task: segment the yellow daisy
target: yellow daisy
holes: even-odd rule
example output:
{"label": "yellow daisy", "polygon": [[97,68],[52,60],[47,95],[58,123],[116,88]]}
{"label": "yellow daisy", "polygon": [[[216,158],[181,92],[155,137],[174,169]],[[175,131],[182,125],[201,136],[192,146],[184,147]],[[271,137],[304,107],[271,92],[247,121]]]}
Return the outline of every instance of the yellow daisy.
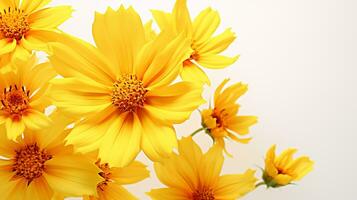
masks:
{"label": "yellow daisy", "polygon": [[139,162],[135,161],[131,163],[127,166],[122,168],[111,168],[108,163],[101,164],[99,159],[96,164],[101,171],[98,175],[103,179],[97,185],[97,196],[84,196],[82,200],[136,200],[137,198],[127,191],[122,185],[124,185],[136,183],[148,177],[149,177],[149,172],[146,168],[146,166]]}
{"label": "yellow daisy", "polygon": [[48,62],[40,64],[37,64],[37,59],[34,55],[26,61],[15,59],[10,63],[10,67],[15,69],[0,76],[0,99],[1,103],[0,116],[0,124],[5,124],[6,126],[8,138],[14,140],[23,133],[25,127],[33,130],[36,129],[40,129],[46,126],[50,125],[50,119],[43,113],[45,108],[50,104],[50,100],[46,95],[49,88],[49,80],[57,75]]}
{"label": "yellow daisy", "polygon": [[297,149],[288,149],[283,152],[280,156],[276,157],[275,153],[276,145],[273,145],[268,151],[266,155],[265,164],[265,170],[263,176],[264,183],[269,187],[277,187],[284,186],[291,183],[295,181],[299,181],[313,169],[314,162],[310,160],[310,158],[305,156],[297,158],[298,159],[293,159],[293,155],[296,153]]}
{"label": "yellow daisy", "polygon": [[157,200],[177,199],[184,200],[195,200],[236,199],[241,197],[255,189],[256,178],[254,177],[255,171],[251,170],[248,170],[243,174],[220,175],[224,159],[222,152],[222,148],[216,145],[210,149],[207,153],[203,154],[197,144],[190,137],[179,140],[178,154],[173,154],[170,158],[162,160],[160,163],[155,163],[155,171],[160,181],[167,186],[167,188],[155,189],[151,190],[148,194],[152,199]]}
{"label": "yellow daisy", "polygon": [[71,16],[72,10],[70,6],[45,7],[51,0],[22,0],[20,4],[20,0],[1,0],[0,5],[0,56],[10,53],[11,54],[22,58],[32,55],[29,53],[33,50],[42,50],[47,51],[47,42],[55,40],[55,33],[58,32],[57,27],[65,21]]}
{"label": "yellow daisy", "polygon": [[30,131],[26,130],[23,137],[17,142],[6,139],[3,126],[0,127],[0,141],[1,145],[0,150],[0,191],[2,199],[21,200],[51,200],[56,192],[64,196],[79,196],[85,194],[92,195],[96,193],[94,189],[100,178],[96,175],[99,171],[97,167],[91,162],[91,160],[80,154],[74,154],[72,146],[64,146],[64,137],[68,134],[68,130],[64,130],[69,122],[56,112],[51,116],[54,122],[54,126],[37,131]]}
{"label": "yellow daisy", "polygon": [[172,125],[184,122],[196,108],[205,101],[201,97],[202,87],[188,82],[171,83],[177,78],[179,71],[179,66],[190,52],[189,43],[182,35],[172,39],[165,34],[161,34],[151,41],[146,33],[140,18],[133,8],[126,9],[122,6],[117,12],[109,8],[105,14],[96,14],[93,29],[93,33],[97,48],[77,39],[68,37],[62,41],[67,45],[59,44],[53,44],[53,54],[50,59],[56,69],[64,78],[54,80],[52,94],[55,104],[62,110],[75,116],[81,116],[85,117],[74,129],[67,139],[69,144],[74,144],[80,152],[89,152],[99,148],[99,156],[104,163],[108,163],[114,167],[123,167],[130,163],[142,149],[150,159],[157,160],[161,157],[169,155],[178,142]]}
{"label": "yellow daisy", "polygon": [[186,4],[186,0],[177,0],[172,13],[172,14],[161,11],[152,11],[152,13],[161,30],[165,30],[171,34],[177,34],[183,31],[191,42],[191,47],[193,51],[186,59],[183,63],[183,68],[181,74],[183,80],[207,83],[210,83],[209,79],[202,69],[199,67],[203,67],[211,69],[219,69],[224,68],[234,63],[238,58],[238,56],[230,57],[219,55],[235,40],[235,34],[229,29],[227,29],[222,33],[216,36],[213,36],[220,23],[220,18],[218,12],[208,8],[204,10],[192,21]]}
{"label": "yellow daisy", "polygon": [[244,94],[247,90],[247,86],[241,83],[237,83],[230,86],[222,91],[223,88],[230,79],[225,79],[217,88],[214,95],[214,107],[212,108],[206,109],[201,112],[203,128],[197,130],[194,134],[200,131],[205,130],[214,140],[217,143],[224,148],[225,144],[224,139],[226,138],[230,138],[238,142],[245,143],[249,142],[250,138],[240,138],[235,135],[237,134],[243,136],[249,133],[249,128],[257,122],[257,117],[253,116],[237,116],[240,106],[236,102],[238,98]]}

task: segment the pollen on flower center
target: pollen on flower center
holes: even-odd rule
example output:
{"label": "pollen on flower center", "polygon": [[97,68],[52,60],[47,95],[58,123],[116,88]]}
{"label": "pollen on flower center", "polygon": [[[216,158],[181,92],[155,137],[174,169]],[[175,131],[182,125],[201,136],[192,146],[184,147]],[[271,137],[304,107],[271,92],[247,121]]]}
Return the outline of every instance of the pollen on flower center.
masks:
{"label": "pollen on flower center", "polygon": [[109,182],[112,182],[110,175],[111,177],[111,171],[108,163],[100,164],[100,160],[98,160],[95,164],[102,170],[99,174],[104,180],[97,185],[97,189],[103,191],[104,191],[106,186],[107,186]]}
{"label": "pollen on flower center", "polygon": [[1,95],[2,110],[6,111],[7,113],[17,115],[22,114],[22,112],[29,108],[30,91],[28,90],[23,86],[20,88],[16,85],[12,86],[8,87],[10,88],[4,88],[4,90],[2,96]]}
{"label": "pollen on flower center", "polygon": [[205,188],[200,188],[202,189],[197,189],[192,195],[192,200],[215,200],[214,194],[212,190],[213,189]]}
{"label": "pollen on flower center", "polygon": [[35,179],[41,177],[45,169],[45,162],[51,159],[53,157],[47,153],[46,150],[42,150],[38,147],[36,143],[33,144],[24,146],[23,148],[16,150],[15,149],[16,154],[14,159],[14,163],[12,167],[12,171],[15,173],[15,177],[19,177],[24,178],[28,181],[28,184],[32,182]]}
{"label": "pollen on flower center", "polygon": [[8,9],[4,9],[4,10],[0,12],[0,31],[1,35],[5,38],[7,38],[19,40],[30,30],[30,26],[28,21],[27,16],[24,12],[24,11],[17,8],[13,8],[9,7]]}
{"label": "pollen on flower center", "polygon": [[122,75],[113,85],[113,87],[111,96],[112,104],[117,107],[120,111],[124,112],[131,111],[129,112],[133,112],[137,109],[135,108],[141,107],[144,105],[145,101],[145,95],[147,91],[144,87],[142,81],[137,79],[136,75]]}
{"label": "pollen on flower center", "polygon": [[184,66],[189,66],[193,63],[190,61],[194,60],[197,61],[200,57],[197,51],[194,51],[190,56],[190,58],[186,59],[183,63]]}

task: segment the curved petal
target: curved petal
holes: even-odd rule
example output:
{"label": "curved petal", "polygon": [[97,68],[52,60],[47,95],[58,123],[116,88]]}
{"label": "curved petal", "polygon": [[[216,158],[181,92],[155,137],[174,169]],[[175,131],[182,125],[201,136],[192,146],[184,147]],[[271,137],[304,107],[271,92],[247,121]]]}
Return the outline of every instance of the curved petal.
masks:
{"label": "curved petal", "polygon": [[176,134],[173,128],[169,126],[165,126],[156,122],[150,118],[151,117],[145,114],[141,114],[140,118],[142,125],[143,133],[141,142],[141,146],[146,155],[153,161],[158,161],[164,157],[168,157],[171,153],[173,149],[177,144]]}
{"label": "curved petal", "polygon": [[199,170],[199,174],[201,183],[205,185],[215,185],[218,180],[219,180],[219,176],[223,165],[224,159],[222,151],[222,147],[217,144],[210,148],[209,150],[203,157],[201,161],[201,166]]}
{"label": "curved petal", "polygon": [[220,53],[229,47],[230,44],[234,41],[236,37],[234,33],[232,32],[230,28],[229,28],[222,33],[210,39],[206,42],[196,49],[199,53],[200,55],[209,54],[216,54]]}
{"label": "curved petal", "polygon": [[18,148],[19,144],[13,141],[8,139],[6,134],[6,130],[4,125],[1,125],[0,128],[0,156],[8,158],[10,158],[14,156],[15,152],[14,150]]}
{"label": "curved petal", "polygon": [[0,55],[2,55],[8,53],[9,53],[15,50],[17,43],[15,39],[11,41],[10,41],[7,39],[1,39],[0,42]]}
{"label": "curved petal", "polygon": [[34,181],[30,183],[26,189],[25,194],[24,200],[44,199],[51,199],[53,195],[53,191],[48,184],[47,180],[43,177],[41,177],[34,180]]}
{"label": "curved petal", "polygon": [[289,173],[293,174],[294,175],[293,179],[297,181],[301,179],[307,174],[311,171],[313,170],[313,168],[314,162],[309,159],[311,158],[305,157],[301,157],[297,159],[288,166],[287,165]]}
{"label": "curved petal", "polygon": [[175,19],[174,24],[176,29],[176,33],[180,33],[182,32],[184,33],[186,37],[191,38],[192,36],[193,29],[191,19],[187,6],[187,0],[177,0],[174,7],[172,15],[174,18]]}
{"label": "curved petal", "polygon": [[33,130],[36,129],[41,129],[47,127],[48,127],[52,124],[52,120],[47,116],[45,114],[33,109],[30,109],[22,118],[23,121],[27,129],[28,128]]}
{"label": "curved petal", "polygon": [[149,171],[147,170],[145,165],[140,162],[136,161],[134,161],[127,166],[122,168],[112,168],[111,175],[111,179],[113,179],[116,183],[120,185],[131,184],[136,183],[143,180],[148,177],[149,177]]}
{"label": "curved petal", "polygon": [[69,18],[70,18],[73,10],[70,6],[58,6],[56,7],[48,8],[40,10],[30,14],[28,18],[31,28],[36,29],[54,29],[56,28]]}
{"label": "curved petal", "polygon": [[212,69],[221,69],[231,65],[237,61],[239,57],[240,56],[230,57],[220,55],[212,54],[202,54],[204,55],[200,55],[199,59],[197,61],[201,66]]}
{"label": "curved petal", "polygon": [[176,34],[176,30],[175,30],[173,18],[171,14],[172,13],[168,13],[158,10],[151,10],[152,15],[155,21],[159,27],[161,31],[164,31],[173,36]]}
{"label": "curved petal", "polygon": [[23,0],[22,2],[21,9],[25,11],[25,13],[27,13],[28,14],[33,12],[37,10],[42,8],[50,2],[52,0]]}
{"label": "curved petal", "polygon": [[98,47],[100,51],[104,53],[114,65],[120,68],[120,72],[124,74],[128,74],[132,73],[133,69],[133,62],[136,57],[138,52],[145,42],[145,33],[143,25],[141,21],[140,17],[132,7],[125,9],[122,5],[117,12],[110,8],[103,14],[96,13],[94,22],[93,27],[93,34],[95,42]]}
{"label": "curved petal", "polygon": [[210,85],[210,81],[208,77],[203,70],[199,68],[199,67],[192,63],[190,65],[186,65],[184,66],[182,71],[181,72],[181,77],[184,81],[195,82],[193,83],[203,84],[207,83],[206,84]]}
{"label": "curved petal", "polygon": [[96,186],[101,180],[100,176],[98,176],[99,170],[95,164],[89,159],[85,156],[78,154],[73,155],[72,152],[70,154],[54,155],[52,159],[46,162],[46,171],[44,176],[53,190],[57,192],[61,193],[66,196],[71,196],[92,195],[96,194]]}
{"label": "curved petal", "polygon": [[0,1],[0,8],[4,9],[10,7],[14,7],[18,8],[19,6],[19,1],[21,0],[4,0]]}
{"label": "curved petal", "polygon": [[195,19],[193,23],[193,28],[194,32],[193,35],[194,43],[194,47],[199,46],[208,40],[209,40],[212,35],[216,30],[218,27],[220,23],[220,18],[218,12],[211,9],[212,8],[208,8],[204,10],[195,18]]}
{"label": "curved petal", "polygon": [[105,190],[104,191],[100,191],[98,192],[100,200],[137,200],[136,196],[135,198],[130,192],[129,193],[126,189],[119,185],[117,185],[113,183],[109,183],[105,188]]}
{"label": "curved petal", "polygon": [[227,128],[239,134],[240,135],[245,135],[249,133],[249,127],[257,123],[257,117],[253,116],[234,116],[234,117],[228,120],[227,121]]}
{"label": "curved petal", "polygon": [[10,118],[7,118],[5,123],[7,135],[8,138],[14,141],[23,133],[25,129],[25,125],[23,121],[21,120],[17,120],[15,121]]}
{"label": "curved petal", "polygon": [[176,200],[190,200],[190,199],[186,192],[173,188],[163,188],[159,189],[153,189],[149,192],[147,194],[154,200],[161,200],[165,199]]}
{"label": "curved petal", "polygon": [[108,163],[112,167],[125,167],[134,160],[137,155],[140,151],[140,144],[142,133],[141,123],[139,119],[135,113],[123,113],[122,115],[117,117],[111,124],[103,139],[101,146],[99,150],[99,157],[103,163]]}

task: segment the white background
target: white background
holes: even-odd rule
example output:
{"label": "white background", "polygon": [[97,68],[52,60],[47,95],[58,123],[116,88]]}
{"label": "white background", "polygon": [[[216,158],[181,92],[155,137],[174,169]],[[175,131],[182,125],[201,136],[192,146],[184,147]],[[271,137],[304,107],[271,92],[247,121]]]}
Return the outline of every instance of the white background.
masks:
{"label": "white background", "polygon": [[[230,77],[235,82],[242,81],[249,84],[249,91],[240,101],[242,114],[253,114],[259,116],[259,123],[252,130],[253,141],[247,145],[230,142],[227,149],[235,155],[234,159],[226,159],[223,173],[239,173],[248,167],[263,166],[263,159],[265,152],[271,144],[277,143],[279,151],[291,146],[299,149],[299,155],[307,154],[316,162],[314,171],[295,186],[267,190],[262,187],[243,198],[248,200],[267,199],[297,200],[308,199],[355,199],[357,194],[355,186],[357,175],[356,147],[357,133],[355,128],[357,107],[356,90],[356,57],[357,47],[356,10],[356,0],[189,0],[189,7],[193,17],[204,8],[211,6],[220,12],[222,19],[220,31],[227,27],[232,27],[237,34],[238,38],[225,55],[241,54],[240,60],[229,68],[219,71],[207,71],[213,83],[213,88],[207,88],[206,97],[210,95],[223,78]],[[92,42],[91,27],[95,11],[104,12],[107,5],[116,8],[121,4],[132,5],[146,21],[150,19],[150,9],[171,10],[174,0],[53,0],[52,5],[68,4],[73,6],[76,10],[72,18],[62,26],[62,30]],[[141,199],[148,199],[144,193],[154,187],[162,187],[152,172],[152,178],[135,185],[127,187]],[[179,136],[187,135],[200,125],[199,115],[196,111],[189,121],[177,129]],[[209,139],[203,135],[196,138],[206,150],[210,144]],[[152,164],[141,154],[138,158],[152,168]]]}

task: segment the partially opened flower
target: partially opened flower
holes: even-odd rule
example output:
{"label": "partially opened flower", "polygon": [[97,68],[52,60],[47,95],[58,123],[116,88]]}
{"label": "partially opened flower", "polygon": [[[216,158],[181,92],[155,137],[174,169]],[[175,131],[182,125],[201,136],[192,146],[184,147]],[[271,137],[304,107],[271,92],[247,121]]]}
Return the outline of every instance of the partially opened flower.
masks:
{"label": "partially opened flower", "polygon": [[201,97],[202,87],[188,82],[171,83],[177,78],[179,71],[179,66],[190,51],[188,42],[182,35],[173,39],[164,34],[161,34],[151,41],[146,35],[140,18],[133,8],[126,9],[122,7],[117,11],[110,9],[104,14],[96,14],[93,29],[94,38],[98,48],[77,39],[68,37],[62,44],[54,44],[52,49],[54,53],[50,58],[57,71],[65,78],[54,80],[52,94],[55,104],[62,110],[75,116],[86,118],[75,126],[67,139],[69,144],[74,144],[80,152],[89,152],[99,148],[99,156],[104,163],[108,163],[114,167],[123,167],[130,163],[142,149],[150,159],[157,160],[170,154],[173,148],[177,145],[177,141],[173,125],[185,121],[196,108],[205,101]]}
{"label": "partially opened flower", "polygon": [[167,188],[155,189],[151,190],[148,194],[152,199],[157,200],[177,199],[184,200],[212,200],[219,199],[223,200],[232,199],[237,199],[243,196],[249,192],[255,189],[255,185],[256,179],[254,175],[256,171],[248,170],[243,174],[220,175],[224,159],[222,152],[222,148],[216,145],[210,149],[207,153],[203,154],[198,145],[189,137],[179,141],[178,154],[173,154],[169,159],[164,159],[160,162],[155,163],[155,172],[161,182],[167,186]]}
{"label": "partially opened flower", "polygon": [[47,0],[22,0],[20,4],[20,0],[2,0],[0,4],[0,56],[7,54],[15,55],[17,57],[24,58],[30,56],[31,50],[41,50],[48,51],[47,44],[48,42],[56,40],[55,32],[58,32],[57,27],[65,21],[71,16],[72,10],[70,6],[44,7],[51,1]]}
{"label": "partially opened flower", "polygon": [[238,56],[230,57],[220,55],[220,53],[227,49],[234,40],[235,36],[231,29],[227,29],[219,35],[213,36],[220,23],[220,18],[218,12],[208,8],[204,10],[192,21],[186,4],[186,0],[176,0],[176,3],[172,13],[166,13],[162,11],[152,11],[153,15],[161,30],[167,31],[171,34],[177,34],[184,30],[186,36],[191,42],[191,47],[193,51],[186,59],[183,63],[183,68],[180,76],[185,80],[197,82],[210,83],[209,79],[205,73],[200,67],[203,67],[213,69],[219,69],[224,68],[234,63],[238,58]]}
{"label": "partially opened flower", "polygon": [[225,79],[217,88],[214,95],[214,107],[212,108],[206,109],[201,112],[203,129],[213,138],[215,142],[219,144],[220,146],[225,147],[225,143],[224,139],[227,138],[233,139],[233,140],[238,142],[245,143],[249,142],[250,138],[242,138],[239,136],[243,136],[249,133],[249,128],[257,122],[257,117],[253,116],[243,116],[237,115],[240,107],[236,102],[238,98],[244,94],[247,90],[247,86],[241,83],[237,83],[230,86],[223,90],[224,87],[229,80],[230,79]]}
{"label": "partially opened flower", "polygon": [[56,192],[66,197],[73,196],[79,196],[84,194],[91,195],[95,194],[95,187],[99,180],[98,173],[98,169],[91,160],[80,154],[74,154],[72,146],[65,146],[64,139],[69,132],[65,129],[69,122],[58,113],[55,113],[51,116],[54,123],[52,127],[39,130],[40,131],[30,131],[26,130],[23,138],[16,142],[6,139],[5,129],[0,125],[0,178],[1,182],[0,187],[0,191],[2,199],[21,200],[51,200]]}
{"label": "partially opened flower", "polygon": [[6,126],[8,138],[14,140],[23,133],[24,129],[26,128],[34,130],[43,128],[50,125],[50,119],[43,113],[45,108],[50,104],[50,100],[47,96],[47,92],[49,87],[49,80],[56,76],[55,72],[48,62],[39,64],[37,64],[37,58],[33,55],[32,57],[24,61],[17,59],[13,60],[9,66],[14,69],[0,76],[0,99],[1,103],[0,116],[0,124],[5,124]]}
{"label": "partially opened flower", "polygon": [[264,181],[267,187],[281,187],[300,180],[313,169],[314,162],[310,160],[310,158],[305,156],[294,159],[293,156],[297,150],[295,149],[287,149],[282,153],[277,158],[275,154],[276,145],[273,145],[268,151],[266,155],[265,164],[265,168],[263,176]]}
{"label": "partially opened flower", "polygon": [[124,185],[136,183],[148,177],[149,177],[149,172],[143,164],[139,162],[135,161],[131,163],[127,166],[122,168],[111,168],[108,163],[101,164],[99,159],[95,164],[100,168],[101,172],[97,175],[103,179],[97,185],[97,195],[87,196],[82,197],[85,200],[136,200],[137,198],[125,189],[122,185]]}

